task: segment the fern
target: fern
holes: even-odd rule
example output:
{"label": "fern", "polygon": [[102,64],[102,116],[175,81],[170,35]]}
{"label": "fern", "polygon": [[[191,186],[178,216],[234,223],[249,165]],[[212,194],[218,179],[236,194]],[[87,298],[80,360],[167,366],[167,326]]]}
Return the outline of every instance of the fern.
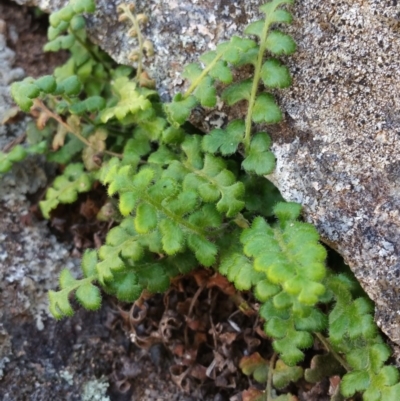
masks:
{"label": "fern", "polygon": [[79,193],[88,192],[91,188],[93,180],[93,177],[90,173],[84,172],[84,166],[80,162],[75,164],[70,164],[65,170],[63,174],[57,177],[53,183],[52,187],[48,189],[45,200],[40,202],[40,207],[45,218],[49,218],[50,211],[55,208],[56,208],[59,203],[72,203],[76,201]]}
{"label": "fern", "polygon": [[[124,302],[134,302],[146,290],[152,293],[166,291],[173,276],[186,273],[200,265],[213,268],[228,277],[238,290],[253,290],[260,303],[260,316],[265,320],[264,331],[272,340],[276,354],[268,361],[256,353],[244,358],[240,365],[245,374],[267,384],[266,393],[249,389],[248,399],[295,400],[291,394],[276,396],[272,388],[283,389],[303,376],[311,382],[345,370],[340,391],[348,398],[360,391],[366,401],[393,401],[400,392],[398,370],[387,364],[390,353],[379,334],[373,319],[373,306],[357,288],[356,282],[343,275],[334,275],[325,265],[326,253],[314,226],[300,221],[301,205],[283,202],[278,190],[262,176],[272,172],[276,165],[266,125],[282,121],[282,112],[271,92],[291,86],[290,72],[278,57],[293,54],[297,46],[291,37],[275,27],[292,22],[292,16],[285,6],[293,4],[293,0],[273,0],[260,7],[266,18],[250,24],[245,30],[246,38],[235,36],[200,57],[199,63],[188,64],[182,74],[188,83],[186,92],[175,95],[170,103],[161,103],[152,81],[143,70],[143,57],[152,55],[152,45],[139,31],[148,17],[135,14],[133,8],[121,4],[119,20],[133,25],[128,34],[138,42],[130,57],[137,65],[136,70],[125,66],[115,66],[109,58],[87,40],[82,12],[92,12],[95,8],[93,0],[74,0],[51,16],[46,51],[69,50],[72,57],[52,74],[38,79],[28,78],[11,86],[14,99],[24,112],[34,108],[39,115],[36,126],[30,125],[27,133],[28,147],[18,145],[0,153],[0,171],[5,172],[29,154],[42,152],[47,159],[66,166],[54,181],[40,205],[46,219],[58,204],[74,202],[80,193],[90,190],[96,180],[107,186],[110,201],[103,207],[102,219],[113,218],[118,224],[108,232],[105,243],[97,250],[86,251],[82,259],[83,278],[77,280],[65,269],[60,276],[60,290],[49,292],[51,313],[58,319],[73,314],[71,296],[89,310],[99,309],[101,302],[99,287]],[[228,107],[240,102],[248,108],[245,118],[230,121],[226,126],[201,135],[192,133],[187,122],[194,107],[215,107],[219,99]],[[316,339],[327,348],[327,354],[316,357],[305,372],[297,364],[304,359],[304,349],[311,347]],[[234,81],[237,69],[254,71],[240,81]]]}

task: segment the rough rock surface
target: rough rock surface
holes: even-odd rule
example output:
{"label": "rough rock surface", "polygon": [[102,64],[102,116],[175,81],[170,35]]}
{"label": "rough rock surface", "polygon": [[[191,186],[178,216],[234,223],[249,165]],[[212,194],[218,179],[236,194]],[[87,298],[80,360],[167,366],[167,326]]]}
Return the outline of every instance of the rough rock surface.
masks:
{"label": "rough rock surface", "polygon": [[[376,303],[376,320],[392,340],[400,344],[399,290],[400,286],[400,141],[400,84],[399,80],[400,20],[400,4],[395,0],[345,0],[338,2],[327,0],[304,0],[295,4],[296,21],[290,29],[299,44],[299,52],[288,60],[294,77],[294,86],[279,94],[281,104],[287,113],[286,123],[274,132],[274,151],[278,160],[278,166],[272,178],[286,199],[301,202],[304,206],[305,218],[317,226],[324,239],[343,255],[370,296]],[[198,53],[212,47],[219,41],[241,31],[245,24],[255,16],[258,1],[235,2],[219,1],[153,1],[136,1],[138,11],[150,14],[150,22],[144,33],[154,43],[156,54],[151,69],[164,94],[173,93],[183,83],[178,76],[183,64],[196,59]],[[128,62],[129,53],[135,45],[134,39],[127,39],[121,24],[116,22],[116,1],[99,1],[99,10],[89,23],[94,39],[119,62]],[[32,0],[44,7],[49,7],[49,0]],[[58,2],[52,2],[52,7],[60,6]]]}
{"label": "rough rock surface", "polygon": [[379,0],[330,2],[307,0],[296,6],[296,23],[291,29],[299,45],[299,52],[290,62],[294,76],[294,86],[281,97],[281,105],[288,115],[287,124],[275,137],[274,150],[278,163],[273,179],[286,199],[303,203],[306,219],[316,225],[323,238],[341,253],[370,297],[376,302],[376,321],[393,341],[400,344],[400,134],[400,19],[400,2]]}

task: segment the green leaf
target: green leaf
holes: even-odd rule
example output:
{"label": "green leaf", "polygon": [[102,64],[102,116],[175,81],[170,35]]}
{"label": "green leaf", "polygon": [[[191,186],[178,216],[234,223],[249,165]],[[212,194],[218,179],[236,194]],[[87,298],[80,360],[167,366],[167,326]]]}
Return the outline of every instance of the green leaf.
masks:
{"label": "green leaf", "polygon": [[70,23],[70,27],[72,31],[77,31],[81,29],[85,28],[86,24],[84,17],[80,15],[76,15],[71,19]]}
{"label": "green leaf", "polygon": [[374,338],[376,335],[376,327],[373,321],[373,307],[370,302],[363,298],[359,298],[352,302],[337,302],[337,303],[329,316],[329,322],[330,338],[333,343],[341,343],[342,339],[347,335],[352,339],[360,338]]}
{"label": "green leaf", "polygon": [[39,204],[44,217],[48,219],[50,216],[50,211],[56,207],[60,203],[71,203],[75,202],[78,196],[78,193],[86,192],[90,190],[93,182],[93,178],[90,174],[83,171],[83,166],[81,163],[69,164],[63,174],[55,179],[52,186],[46,191],[46,199],[40,202]]}
{"label": "green leaf", "polygon": [[105,107],[106,103],[104,98],[100,96],[91,96],[84,100],[85,104],[85,107],[87,111],[93,113],[93,112],[97,112],[101,110]]}
{"label": "green leaf", "polygon": [[281,89],[289,87],[291,85],[292,81],[289,70],[286,66],[282,65],[279,60],[272,58],[266,61],[263,65],[261,71],[261,78],[266,86],[270,88],[279,88]]}
{"label": "green leaf", "polygon": [[185,189],[184,191],[179,193],[175,196],[171,197],[168,201],[164,201],[163,204],[167,206],[169,210],[180,217],[187,215],[191,213],[198,208],[199,204],[199,200],[197,194],[193,191],[187,190]]}
{"label": "green leaf", "polygon": [[253,110],[252,120],[256,123],[263,123],[272,124],[280,122],[282,119],[282,115],[281,111],[276,103],[274,98],[272,94],[266,93],[261,93],[256,99]]}
{"label": "green leaf", "polygon": [[216,89],[214,86],[214,80],[210,77],[204,77],[199,84],[194,92],[194,94],[197,98],[203,107],[214,107],[217,102],[216,93]]}
{"label": "green leaf", "polygon": [[140,284],[144,287],[148,289],[148,291],[153,293],[158,292],[163,292],[167,290],[170,285],[170,281],[164,269],[164,266],[160,264],[147,264],[138,271],[138,276]]}
{"label": "green leaf", "polygon": [[222,259],[219,268],[220,273],[226,275],[229,281],[234,283],[236,288],[241,291],[251,289],[252,286],[258,282],[259,276],[254,270],[251,264],[247,258],[243,255],[238,253],[232,253]]}
{"label": "green leaf", "polygon": [[150,142],[148,137],[137,134],[134,138],[129,139],[126,143],[124,147],[123,154],[123,160],[124,164],[131,165],[133,169],[138,165],[141,158],[149,153],[151,149]]}
{"label": "green leaf", "polygon": [[240,182],[236,182],[235,184],[225,187],[221,192],[221,198],[218,202],[216,206],[218,211],[222,213],[226,213],[227,217],[233,217],[237,215],[243,208],[245,204],[241,199],[244,194],[244,185]]}
{"label": "green leaf", "polygon": [[78,96],[82,89],[82,84],[78,77],[76,75],[72,75],[61,82],[62,87],[63,86],[65,94],[69,96]]}
{"label": "green leaf", "polygon": [[51,14],[49,20],[51,26],[55,28],[63,22],[69,22],[72,18],[74,16],[74,12],[73,8],[71,4],[70,4]]}
{"label": "green leaf", "polygon": [[59,280],[59,284],[61,289],[66,289],[69,287],[73,287],[76,283],[77,282],[72,275],[72,273],[67,269],[63,269],[60,274]]}
{"label": "green leaf", "polygon": [[[277,11],[276,9],[273,15],[273,22],[280,23],[288,23],[288,24],[292,23],[293,19],[292,15],[291,13],[287,11],[282,9],[278,9]],[[293,2],[289,3],[292,4],[293,4]]]}
{"label": "green leaf", "polygon": [[12,148],[10,152],[6,153],[4,153],[0,151],[0,173],[4,173],[9,171],[14,163],[21,161],[27,156],[27,152],[21,145],[17,145]]}
{"label": "green leaf", "polygon": [[81,267],[85,277],[87,278],[92,276],[96,276],[97,252],[94,250],[86,250],[82,257]]}
{"label": "green leaf", "polygon": [[251,96],[252,83],[252,79],[248,79],[237,83],[232,84],[225,89],[224,90],[221,95],[222,100],[230,106],[242,100],[249,100]]}
{"label": "green leaf", "polygon": [[68,26],[69,26],[68,22],[64,21],[61,21],[57,27],[49,26],[47,33],[48,40],[51,41],[53,40],[62,33],[67,30]]}
{"label": "green leaf", "polygon": [[216,245],[212,243],[208,240],[200,235],[194,234],[190,234],[187,239],[188,246],[195,254],[196,258],[203,266],[208,267],[214,264],[216,260],[217,249]]}
{"label": "green leaf", "polygon": [[233,79],[232,73],[226,61],[219,60],[215,62],[215,58],[218,57],[217,53],[214,51],[209,51],[200,56],[200,60],[207,66],[214,62],[213,68],[209,71],[209,75],[213,78],[225,84],[231,83]]}
{"label": "green leaf", "polygon": [[177,159],[177,155],[170,150],[167,146],[160,146],[157,151],[156,151],[152,153],[151,154],[148,159],[148,163],[153,163],[162,165],[166,165]]}
{"label": "green leaf", "polygon": [[77,138],[71,134],[67,134],[67,142],[58,151],[54,152],[48,153],[47,158],[48,161],[63,164],[68,164],[74,156],[78,154],[84,148],[84,144]]}
{"label": "green leaf", "polygon": [[198,135],[187,135],[184,141],[181,146],[186,155],[187,159],[190,164],[197,169],[203,168],[203,155],[201,151],[201,137]]}
{"label": "green leaf", "polygon": [[160,231],[162,236],[162,240],[163,248],[168,255],[172,255],[183,250],[185,243],[184,233],[183,232],[179,225],[170,220],[165,219],[160,222]]}
{"label": "green leaf", "polygon": [[96,7],[95,1],[93,0],[70,0],[70,4],[73,8],[73,9],[76,14],[80,14],[85,12],[87,13],[91,13],[95,11]]}
{"label": "green leaf", "polygon": [[120,121],[124,119],[129,113],[135,114],[142,110],[146,110],[151,107],[151,103],[146,97],[146,95],[142,95],[135,82],[131,81],[127,77],[123,76],[116,79],[113,84],[113,89],[118,99],[116,106],[109,107],[103,110],[100,117],[102,122],[106,123],[112,118],[116,117]]}
{"label": "green leaf", "polygon": [[135,229],[140,233],[147,233],[152,230],[157,226],[158,219],[156,210],[153,206],[146,203],[140,203],[136,210],[135,225]]}
{"label": "green leaf", "polygon": [[139,284],[138,275],[134,272],[127,272],[125,273],[117,273],[114,277],[113,281],[107,284],[107,288],[111,290],[111,292],[115,294],[120,301],[127,302],[133,302],[139,298],[144,288]]}
{"label": "green leaf", "polygon": [[260,383],[266,383],[268,375],[269,366],[268,365],[268,361],[261,357],[261,355],[257,352],[250,355],[242,357],[239,363],[239,367],[246,376],[253,375],[255,380]]}
{"label": "green leaf", "polygon": [[273,383],[275,388],[280,389],[284,388],[290,384],[290,382],[295,382],[299,380],[299,379],[303,377],[303,369],[298,366],[289,366],[285,364],[282,360],[278,360],[276,363],[273,374]]}
{"label": "green leaf", "polygon": [[29,112],[29,111],[33,104],[32,100],[40,95],[40,89],[32,78],[26,78],[20,82],[16,82],[11,85],[11,93],[15,101],[21,109],[22,111]]}
{"label": "green leaf", "polygon": [[183,129],[174,127],[168,127],[167,129],[163,130],[162,135],[162,141],[167,144],[178,144],[184,141],[185,132]]}
{"label": "green leaf", "polygon": [[150,120],[141,121],[138,125],[134,132],[136,135],[145,137],[146,135],[151,141],[159,140],[160,137],[167,123],[166,119],[159,117],[155,117]]}
{"label": "green leaf", "polygon": [[183,98],[181,94],[177,94],[174,98],[172,102],[164,104],[164,109],[168,119],[171,125],[177,128],[178,127],[186,122],[192,110],[198,103],[197,99],[193,95],[186,97],[188,98]]}
{"label": "green leaf", "polygon": [[253,22],[248,25],[245,30],[244,33],[248,35],[255,35],[261,38],[265,23],[264,20],[260,20]]}
{"label": "green leaf", "polygon": [[296,50],[296,44],[292,37],[277,30],[272,30],[268,35],[266,41],[266,46],[267,50],[274,54],[279,55],[289,55],[293,54]]}
{"label": "green leaf", "polygon": [[49,298],[49,309],[51,313],[56,319],[60,319],[66,316],[73,316],[74,312],[71,305],[69,301],[68,294],[67,292],[61,291],[57,292],[50,290],[48,294]]}
{"label": "green leaf", "polygon": [[294,366],[304,358],[304,355],[301,349],[308,348],[313,344],[313,338],[311,334],[307,332],[297,331],[294,329],[289,329],[286,336],[284,338],[277,340],[273,342],[273,346],[276,352],[280,353],[282,361],[290,366]]}
{"label": "green leaf", "polygon": [[36,80],[35,83],[41,91],[45,92],[46,93],[53,93],[56,89],[57,85],[56,81],[54,77],[50,75],[46,75],[48,76],[43,76]]}
{"label": "green leaf", "polygon": [[44,45],[43,50],[45,51],[56,52],[62,49],[66,50],[72,48],[72,47],[75,43],[75,39],[74,35],[70,34],[72,35],[67,35],[59,36]]}
{"label": "green leaf", "polygon": [[281,291],[281,287],[278,285],[270,283],[267,279],[265,279],[260,281],[256,284],[255,293],[256,297],[262,302],[265,302],[275,295]]}
{"label": "green leaf", "polygon": [[307,381],[311,383],[317,383],[326,378],[338,375],[342,376],[344,372],[344,368],[340,364],[332,353],[320,355],[315,355],[312,359],[310,364],[310,368],[306,369],[305,370],[304,376]]}
{"label": "green leaf", "polygon": [[293,315],[295,326],[297,330],[312,332],[321,332],[325,330],[328,325],[328,321],[327,316],[318,309],[304,305],[297,300],[295,300],[293,307]]}
{"label": "green leaf", "polygon": [[215,129],[211,131],[208,135],[204,136],[202,142],[202,147],[205,152],[214,153],[219,152],[224,155],[229,155],[235,153],[239,145],[243,141],[245,126],[244,121],[240,120],[234,120],[228,124],[226,130],[219,129]]}
{"label": "green leaf", "polygon": [[257,133],[253,138],[250,145],[250,149],[248,155],[242,163],[242,166],[246,171],[250,173],[254,172],[258,175],[266,175],[272,173],[275,167],[275,157],[273,153],[269,151],[271,141],[269,135],[266,133]]}
{"label": "green leaf", "polygon": [[216,51],[218,55],[221,55],[223,60],[232,64],[236,64],[240,60],[241,54],[252,48],[258,45],[252,40],[235,36],[233,36],[229,42],[222,43],[218,45]]}
{"label": "green leaf", "polygon": [[280,194],[278,189],[266,178],[247,174],[240,177],[245,186],[245,193],[244,198],[246,210],[253,215],[262,215],[268,217],[273,215],[273,207],[279,202],[283,202],[284,200]]}
{"label": "green leaf", "polygon": [[294,0],[275,0],[268,2],[260,7],[260,10],[266,14],[273,22],[281,22],[280,20],[276,18],[275,14],[281,10],[277,8],[281,5],[288,4],[288,5],[292,5],[294,4]]}
{"label": "green leaf", "polygon": [[366,390],[370,384],[370,379],[367,371],[354,371],[346,374],[343,378],[341,382],[341,392],[345,397],[349,397],[353,396],[357,392]]}
{"label": "green leaf", "polygon": [[75,294],[77,300],[85,309],[94,311],[99,309],[101,305],[101,296],[99,288],[98,288],[92,284],[88,283],[79,286]]}
{"label": "green leaf", "polygon": [[[301,211],[302,207],[299,203],[291,202],[280,202],[275,206],[274,210],[274,214],[283,222],[285,222],[295,220],[300,216]],[[313,237],[309,239],[311,240],[313,239],[317,240],[318,238],[313,235]]]}
{"label": "green leaf", "polygon": [[69,109],[71,113],[80,115],[86,112],[90,112],[91,113],[100,111],[105,108],[106,104],[104,98],[100,96],[91,96],[83,100],[73,104],[69,107]]}
{"label": "green leaf", "polygon": [[191,214],[188,219],[189,222],[194,225],[201,229],[217,228],[221,226],[222,222],[222,217],[220,213],[216,209],[215,205],[211,204],[206,204],[199,210]]}
{"label": "green leaf", "polygon": [[196,63],[190,63],[184,67],[182,74],[182,77],[188,79],[192,82],[197,80],[200,76],[202,73],[202,69],[200,65]]}

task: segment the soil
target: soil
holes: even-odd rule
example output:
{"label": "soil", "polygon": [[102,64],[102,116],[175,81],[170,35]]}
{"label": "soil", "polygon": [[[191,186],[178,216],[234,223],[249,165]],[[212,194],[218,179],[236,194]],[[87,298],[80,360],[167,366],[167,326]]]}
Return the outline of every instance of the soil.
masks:
{"label": "soil", "polygon": [[43,47],[47,40],[48,16],[32,8],[17,5],[8,0],[1,0],[0,5],[0,18],[6,22],[7,30],[7,45],[16,53],[15,66],[23,68],[27,76],[31,76],[35,78],[51,73],[55,67],[61,64],[66,60],[68,56],[66,52],[53,53],[51,52],[43,53]]}

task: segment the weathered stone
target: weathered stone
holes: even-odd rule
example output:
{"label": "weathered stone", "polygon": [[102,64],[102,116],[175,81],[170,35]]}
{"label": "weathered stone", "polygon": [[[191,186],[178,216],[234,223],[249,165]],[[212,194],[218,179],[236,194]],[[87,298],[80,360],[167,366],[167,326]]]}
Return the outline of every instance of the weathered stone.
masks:
{"label": "weathered stone", "polygon": [[306,219],[316,225],[324,240],[341,253],[370,297],[376,302],[376,322],[395,343],[400,344],[400,145],[400,24],[398,19],[400,5],[393,1],[342,1],[338,2],[306,0],[295,6],[296,23],[290,28],[298,43],[299,51],[289,62],[294,76],[294,86],[281,95],[281,106],[288,114],[287,125],[275,134],[273,150],[278,161],[276,170],[271,178],[277,185],[285,198],[303,204]]}
{"label": "weathered stone", "polygon": [[[376,320],[393,341],[400,344],[399,290],[400,286],[400,143],[400,87],[399,76],[400,24],[399,19],[400,5],[394,0],[344,0],[338,3],[327,0],[303,0],[294,6],[295,22],[289,29],[299,44],[298,53],[287,60],[294,77],[294,85],[289,89],[278,93],[280,102],[287,115],[286,123],[273,130],[274,149],[277,159],[277,169],[271,177],[287,200],[297,201],[303,204],[305,218],[317,226],[324,240],[342,254],[371,298],[376,302]],[[153,1],[136,1],[137,11],[149,14],[150,21],[144,33],[154,44],[156,56],[148,61],[149,69],[164,95],[172,95],[182,84],[180,73],[184,63],[196,60],[200,52],[214,47],[216,43],[242,31],[244,26],[257,15],[257,6],[261,1]],[[116,2],[101,0],[95,17],[89,17],[89,25],[93,40],[98,43],[120,63],[129,63],[128,54],[135,46],[135,39],[128,39],[123,24],[117,22]],[[49,0],[38,0],[42,7],[48,7]],[[57,7],[60,3],[52,2],[52,7]]]}

